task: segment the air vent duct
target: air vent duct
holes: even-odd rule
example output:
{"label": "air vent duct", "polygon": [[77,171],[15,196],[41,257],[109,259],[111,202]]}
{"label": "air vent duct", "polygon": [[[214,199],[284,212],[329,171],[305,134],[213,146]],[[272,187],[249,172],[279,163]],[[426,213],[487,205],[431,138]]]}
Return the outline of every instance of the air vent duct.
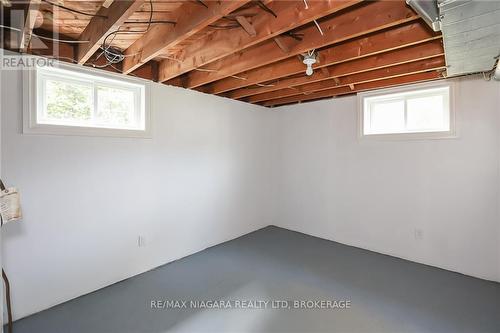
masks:
{"label": "air vent duct", "polygon": [[432,29],[437,32],[441,30],[441,25],[437,2],[436,0],[406,0],[406,3],[415,10]]}
{"label": "air vent duct", "polygon": [[491,71],[494,67],[500,54],[500,1],[447,0],[438,0],[438,5],[441,23],[447,67],[447,76],[453,76],[472,73]]}

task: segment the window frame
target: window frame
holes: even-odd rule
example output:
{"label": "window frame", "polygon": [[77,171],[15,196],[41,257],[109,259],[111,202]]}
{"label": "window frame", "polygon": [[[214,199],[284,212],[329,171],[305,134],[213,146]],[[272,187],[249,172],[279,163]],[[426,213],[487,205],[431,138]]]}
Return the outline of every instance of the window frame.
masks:
{"label": "window frame", "polygon": [[[123,137],[142,138],[151,138],[150,86],[148,81],[119,74],[105,72],[79,66],[59,63],[54,69],[38,68],[23,69],[23,134],[69,135],[86,136]],[[144,119],[144,129],[130,128],[118,128],[102,124],[102,127],[91,123],[87,126],[62,124],[46,123],[38,117],[42,111],[40,102],[45,103],[45,84],[41,85],[38,91],[38,84],[53,77],[70,83],[87,84],[93,87],[92,101],[94,110],[91,112],[96,112],[97,102],[97,87],[102,86],[114,88],[114,87],[132,91],[136,89],[135,94],[139,94],[141,98],[136,100],[134,111],[139,112]],[[74,78],[66,78],[63,71],[69,71],[74,73]]]}
{"label": "window frame", "polygon": [[[374,91],[358,93],[357,96],[358,122],[358,139],[363,140],[416,140],[439,139],[449,139],[458,138],[457,123],[457,114],[455,106],[455,81],[446,80],[444,81],[428,82],[382,89]],[[410,94],[432,89],[437,89],[439,88],[448,88],[449,92],[448,111],[449,109],[449,125],[450,129],[446,131],[407,132],[396,133],[368,134],[364,134],[365,116],[365,112],[364,107],[366,98],[381,97],[386,95],[401,94]],[[405,97],[404,101],[406,109],[407,101]]]}

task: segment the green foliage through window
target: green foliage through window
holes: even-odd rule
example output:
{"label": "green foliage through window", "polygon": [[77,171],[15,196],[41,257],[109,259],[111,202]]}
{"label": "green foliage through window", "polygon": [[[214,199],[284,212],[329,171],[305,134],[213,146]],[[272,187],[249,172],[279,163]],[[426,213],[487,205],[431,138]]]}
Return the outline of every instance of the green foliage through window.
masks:
{"label": "green foliage through window", "polygon": [[46,115],[48,118],[62,120],[90,120],[92,115],[92,109],[93,105],[92,96],[92,88],[88,86],[68,83],[60,81],[48,80],[46,86],[46,92],[47,104]]}
{"label": "green foliage through window", "polygon": [[96,117],[99,122],[126,125],[130,123],[133,117],[134,99],[133,92],[125,90],[99,86],[97,89],[97,104]]}
{"label": "green foliage through window", "polygon": [[57,69],[52,70],[46,69],[40,69],[36,78],[38,95],[37,96],[37,121],[42,124],[65,126],[75,126],[91,128],[99,128],[143,130],[146,122],[144,106],[145,85],[131,83],[126,80],[118,80]]}

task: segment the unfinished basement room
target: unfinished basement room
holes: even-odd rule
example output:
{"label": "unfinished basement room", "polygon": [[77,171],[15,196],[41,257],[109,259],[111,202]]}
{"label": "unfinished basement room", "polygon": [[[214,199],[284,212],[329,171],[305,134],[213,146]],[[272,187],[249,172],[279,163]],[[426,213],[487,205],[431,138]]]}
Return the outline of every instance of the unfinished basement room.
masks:
{"label": "unfinished basement room", "polygon": [[0,333],[500,333],[500,25],[500,0],[0,0],[0,263],[2,267]]}

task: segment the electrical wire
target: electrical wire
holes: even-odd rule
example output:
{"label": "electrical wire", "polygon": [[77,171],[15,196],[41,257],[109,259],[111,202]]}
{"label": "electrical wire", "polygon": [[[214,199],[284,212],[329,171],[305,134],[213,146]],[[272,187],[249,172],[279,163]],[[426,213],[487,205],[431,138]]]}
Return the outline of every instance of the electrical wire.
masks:
{"label": "electrical wire", "polygon": [[265,84],[257,83],[256,85],[259,87],[273,87],[276,85],[274,84]]}
{"label": "electrical wire", "polygon": [[317,21],[318,20],[313,20],[313,21],[315,24],[321,35],[324,36],[324,33],[319,24]]}
{"label": "electrical wire", "polygon": [[91,64],[87,66],[89,66],[93,68],[102,69],[106,68],[108,67],[113,65],[109,63],[107,63],[103,65],[98,65],[94,63]]}
{"label": "electrical wire", "polygon": [[[108,67],[108,66],[112,68],[118,72],[119,73],[123,72],[122,71],[111,64],[102,65],[88,64],[84,64],[84,66],[101,69]],[[78,63],[75,59],[67,57],[61,57],[47,56],[43,56],[45,57],[57,60],[65,60],[72,63],[76,64]],[[128,75],[131,75],[140,78],[139,76],[133,73],[129,73]]]}
{"label": "electrical wire", "polygon": [[[94,59],[93,66],[97,68],[104,68],[108,66],[113,63],[117,63],[121,61],[125,58],[134,56],[140,53],[125,55],[119,50],[110,46],[118,34],[128,34],[144,33],[148,31],[153,23],[152,19],[154,10],[152,1],[150,0],[150,16],[148,21],[148,25],[146,29],[139,31],[133,30],[125,31],[118,29],[114,31],[109,33],[104,39],[103,43],[101,46],[102,52]],[[94,64],[99,58],[104,54],[108,64],[99,66]],[[109,43],[109,46],[106,46],[107,40],[112,34],[114,36]],[[177,22],[167,21],[166,22],[175,24]]]}
{"label": "electrical wire", "polygon": [[199,68],[195,68],[196,71],[207,72],[218,72],[217,70],[209,69]]}
{"label": "electrical wire", "polygon": [[[219,72],[218,70],[210,69],[198,68],[193,69],[196,71],[207,72],[215,72],[215,73]],[[229,77],[241,80],[247,80],[247,78],[242,77],[235,75],[229,75]]]}
{"label": "electrical wire", "polygon": [[[142,30],[135,30],[125,31],[118,29],[106,35],[101,46],[102,52],[98,55],[94,61],[93,65],[96,66],[95,61],[103,54],[108,62],[103,68],[108,66],[114,63],[118,63],[127,57],[131,57],[139,54],[139,52],[132,54],[125,55],[120,51],[112,47],[111,44],[118,34],[130,34],[145,33],[149,31],[151,27],[153,20],[152,21],[154,11],[153,4],[152,0],[149,0],[150,6],[150,14],[147,28]],[[113,36],[113,38],[107,46],[107,41],[110,36]]]}
{"label": "electrical wire", "polygon": [[107,16],[96,14],[88,13],[84,12],[74,9],[70,8],[60,4],[49,2],[51,1],[45,0],[41,0],[44,2],[56,7],[58,7],[68,11],[72,12],[86,16],[95,17],[100,17],[107,18]]}
{"label": "electrical wire", "polygon": [[216,29],[222,30],[226,30],[239,28],[242,27],[238,24],[232,25],[217,25],[213,24],[211,25],[207,25],[210,27]]}
{"label": "electrical wire", "polygon": [[51,59],[60,60],[60,59],[65,60],[69,62],[71,62],[75,64],[79,63],[75,60],[75,59],[67,57],[61,56],[47,56],[43,55],[43,57],[46,57]]}
{"label": "electrical wire", "polygon": [[235,75],[230,75],[231,78],[239,79],[240,80],[244,80],[244,81],[248,79],[246,78]]}
{"label": "electrical wire", "polygon": [[[36,37],[40,39],[49,40],[64,43],[72,43],[76,44],[89,43],[89,41],[71,40],[61,39],[50,37],[43,36],[32,33],[31,35]],[[12,27],[3,25],[0,24],[0,28],[4,28],[12,30],[18,32],[22,32],[22,30],[17,28]]]}
{"label": "electrical wire", "polygon": [[[150,22],[152,23],[150,24],[170,24],[174,25],[178,23],[176,21],[162,20],[154,20]],[[126,21],[123,23],[128,24],[143,24],[150,23],[147,21]]]}
{"label": "electrical wire", "polygon": [[244,88],[247,89],[257,89],[263,87],[274,87],[278,82],[277,80],[275,83],[269,84],[256,83],[256,84],[246,87]]}

